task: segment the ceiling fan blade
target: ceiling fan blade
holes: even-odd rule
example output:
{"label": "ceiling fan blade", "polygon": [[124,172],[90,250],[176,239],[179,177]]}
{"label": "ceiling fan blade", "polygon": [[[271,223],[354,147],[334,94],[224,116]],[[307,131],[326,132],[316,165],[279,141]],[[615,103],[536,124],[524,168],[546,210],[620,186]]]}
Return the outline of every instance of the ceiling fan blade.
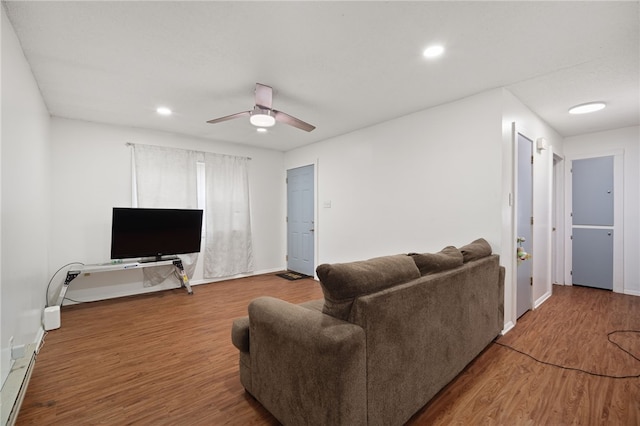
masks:
{"label": "ceiling fan blade", "polygon": [[305,122],[292,116],[280,111],[272,110],[275,116],[276,121],[284,123],[300,129],[309,132],[315,129],[315,126]]}
{"label": "ceiling fan blade", "polygon": [[234,114],[218,118],[210,120],[207,121],[207,123],[213,124],[222,122],[237,118],[244,116],[247,116],[251,114],[251,111],[243,111],[245,112],[241,112]]}
{"label": "ceiling fan blade", "polygon": [[262,107],[264,109],[271,109],[272,105],[272,99],[273,91],[272,87],[258,83],[256,83],[255,94],[255,102],[256,106]]}

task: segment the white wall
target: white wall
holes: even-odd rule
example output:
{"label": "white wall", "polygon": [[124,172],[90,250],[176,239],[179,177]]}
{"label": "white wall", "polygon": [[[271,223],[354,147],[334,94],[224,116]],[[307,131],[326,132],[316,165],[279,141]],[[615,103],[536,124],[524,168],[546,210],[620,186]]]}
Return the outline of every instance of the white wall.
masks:
{"label": "white wall", "polygon": [[41,335],[41,314],[45,299],[44,295],[48,274],[49,232],[50,228],[49,165],[50,146],[49,137],[49,115],[29,66],[24,56],[11,24],[5,14],[4,8],[0,7],[2,15],[2,69],[1,82],[2,86],[1,173],[1,229],[0,311],[1,383],[5,381],[11,365],[9,339],[14,337],[14,345],[22,345],[37,342]]}
{"label": "white wall", "polygon": [[[287,169],[313,163],[317,164],[317,212],[316,216],[317,263],[349,261],[396,253],[436,251],[447,245],[462,245],[482,236],[490,242],[495,252],[500,253],[501,233],[500,203],[502,171],[500,137],[500,91],[496,90],[416,113],[285,153],[285,165]],[[322,207],[331,201],[331,208]]]}
{"label": "white wall", "polygon": [[573,137],[569,137],[564,140],[564,153],[568,159],[573,159],[601,155],[609,155],[613,151],[623,151],[623,195],[624,199],[623,216],[624,229],[623,240],[623,293],[633,295],[640,296],[640,263],[638,259],[640,251],[640,151],[640,127],[628,127],[611,131],[587,134]]}
{"label": "white wall", "polygon": [[[250,147],[154,131],[58,118],[52,118],[52,249],[50,267],[52,272],[69,262],[100,263],[108,261],[110,257],[111,213],[114,206],[131,207],[131,149],[126,142],[156,145],[251,157],[249,174],[252,217],[254,264],[256,273],[276,271],[285,268],[285,206],[283,152]],[[178,281],[149,289],[143,287],[141,269],[80,276],[73,282],[67,294],[69,298],[81,301],[95,300],[176,287]],[[201,255],[195,274],[191,280],[192,284],[212,281],[203,279]],[[56,281],[56,292],[65,276],[62,272]]]}
{"label": "white wall", "polygon": [[[562,143],[561,137],[505,89],[496,89],[285,153],[285,167],[289,169],[309,164],[316,164],[316,264],[349,261],[396,253],[436,251],[447,245],[460,246],[481,236],[487,239],[507,270],[505,289],[505,329],[515,325],[515,295],[512,271],[515,267],[515,236],[513,228],[513,208],[508,202],[513,190],[513,157],[511,123],[516,122],[530,138],[544,137],[558,149]],[[550,150],[537,152],[534,164],[535,229],[534,300],[537,306],[551,294],[551,224],[553,154]]]}

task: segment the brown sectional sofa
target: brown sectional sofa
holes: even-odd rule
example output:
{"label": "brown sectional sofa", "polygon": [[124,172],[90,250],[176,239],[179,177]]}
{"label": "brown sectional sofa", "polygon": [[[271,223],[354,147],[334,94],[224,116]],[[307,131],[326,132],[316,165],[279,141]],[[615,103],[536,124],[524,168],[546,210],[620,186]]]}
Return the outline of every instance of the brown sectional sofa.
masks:
{"label": "brown sectional sofa", "polygon": [[448,247],[439,253],[386,256],[365,261],[319,266],[316,271],[323,287],[325,299],[296,305],[269,296],[252,300],[248,309],[249,316],[235,320],[232,329],[232,341],[240,352],[240,381],[247,390],[284,425],[402,425],[458,374],[501,332],[503,325],[504,270],[486,242],[481,239],[459,249]]}

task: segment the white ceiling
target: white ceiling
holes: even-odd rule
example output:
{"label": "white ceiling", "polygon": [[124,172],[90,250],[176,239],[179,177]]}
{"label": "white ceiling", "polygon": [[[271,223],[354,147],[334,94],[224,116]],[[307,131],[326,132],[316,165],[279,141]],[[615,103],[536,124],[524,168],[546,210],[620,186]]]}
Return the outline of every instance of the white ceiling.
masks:
{"label": "white ceiling", "polygon": [[[160,130],[286,151],[384,121],[498,87],[505,87],[563,136],[568,136],[640,124],[639,2],[628,2],[323,2],[47,2],[3,2],[52,116]],[[253,92],[256,81],[274,87],[273,107],[317,126],[311,134],[279,123],[266,134],[258,134],[245,118],[212,125],[205,121],[253,108]],[[593,100],[605,101],[609,107],[599,113],[570,117],[568,107]],[[437,60],[425,60],[420,52],[435,41],[446,45],[445,55]],[[161,104],[174,110],[171,117],[158,116],[154,110]]]}

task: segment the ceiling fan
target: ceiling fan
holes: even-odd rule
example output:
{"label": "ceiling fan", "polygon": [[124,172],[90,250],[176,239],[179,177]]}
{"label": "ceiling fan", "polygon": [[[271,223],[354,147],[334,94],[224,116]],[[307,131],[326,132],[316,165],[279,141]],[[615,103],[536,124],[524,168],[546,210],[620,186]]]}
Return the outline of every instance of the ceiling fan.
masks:
{"label": "ceiling fan", "polygon": [[274,125],[276,121],[287,124],[305,131],[310,132],[316,128],[312,125],[283,112],[272,109],[272,99],[273,91],[272,87],[258,83],[256,83],[255,92],[255,104],[253,109],[249,111],[245,111],[206,121],[213,124],[241,117],[249,116],[250,123],[257,127],[270,127]]}

